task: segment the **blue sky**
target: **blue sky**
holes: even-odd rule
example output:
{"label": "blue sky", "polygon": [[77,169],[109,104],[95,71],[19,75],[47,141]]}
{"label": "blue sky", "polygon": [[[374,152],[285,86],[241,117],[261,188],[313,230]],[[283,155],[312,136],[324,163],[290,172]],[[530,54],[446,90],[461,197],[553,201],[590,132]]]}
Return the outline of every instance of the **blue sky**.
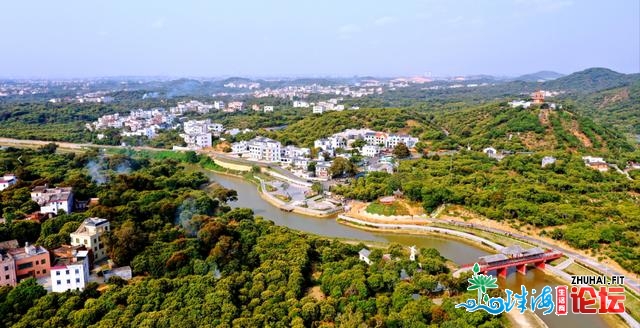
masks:
{"label": "blue sky", "polygon": [[625,73],[640,72],[640,0],[597,0],[538,0],[448,1],[444,0],[386,1],[335,0],[312,1],[297,0],[247,1],[151,1],[21,0],[0,2],[0,77],[76,77],[130,75],[175,76],[341,76],[366,75],[387,76],[432,74],[441,76],[471,74],[517,75],[542,70],[551,70],[568,73],[590,67],[606,67]]}

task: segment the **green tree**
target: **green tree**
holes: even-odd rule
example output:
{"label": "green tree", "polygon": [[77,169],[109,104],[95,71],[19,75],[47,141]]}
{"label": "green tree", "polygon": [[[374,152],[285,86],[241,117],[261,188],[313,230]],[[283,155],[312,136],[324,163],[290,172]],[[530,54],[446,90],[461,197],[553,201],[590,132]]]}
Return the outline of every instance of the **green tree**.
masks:
{"label": "green tree", "polygon": [[406,158],[410,156],[410,151],[406,145],[407,144],[401,143],[399,143],[394,147],[393,152],[393,153],[396,157],[401,158]]}
{"label": "green tree", "polygon": [[350,176],[354,175],[357,171],[356,166],[348,160],[339,156],[338,158],[335,158],[332,164],[329,169],[329,173],[334,177],[345,175]]}

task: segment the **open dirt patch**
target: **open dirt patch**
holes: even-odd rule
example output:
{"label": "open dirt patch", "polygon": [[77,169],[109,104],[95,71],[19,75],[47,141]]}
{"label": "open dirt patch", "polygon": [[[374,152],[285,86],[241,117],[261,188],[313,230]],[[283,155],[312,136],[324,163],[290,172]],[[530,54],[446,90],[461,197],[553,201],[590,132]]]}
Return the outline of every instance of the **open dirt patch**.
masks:
{"label": "open dirt patch", "polygon": [[326,299],[326,295],[322,292],[320,286],[315,286],[308,289],[308,295],[319,301]]}

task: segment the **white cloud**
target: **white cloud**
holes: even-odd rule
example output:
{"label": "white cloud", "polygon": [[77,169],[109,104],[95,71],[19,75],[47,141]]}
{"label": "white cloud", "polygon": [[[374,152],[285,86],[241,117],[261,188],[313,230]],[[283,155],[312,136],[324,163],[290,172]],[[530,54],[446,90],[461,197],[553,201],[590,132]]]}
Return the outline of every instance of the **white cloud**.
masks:
{"label": "white cloud", "polygon": [[359,32],[363,30],[362,29],[359,25],[353,24],[348,24],[346,25],[340,26],[338,30],[338,35],[339,39],[350,39],[353,35],[354,34]]}
{"label": "white cloud", "polygon": [[374,22],[374,24],[378,26],[383,26],[392,23],[396,21],[396,18],[391,16],[382,16],[384,17],[377,18]]}
{"label": "white cloud", "polygon": [[162,29],[165,25],[165,21],[164,17],[162,17],[157,19],[151,24],[151,28],[156,29]]}

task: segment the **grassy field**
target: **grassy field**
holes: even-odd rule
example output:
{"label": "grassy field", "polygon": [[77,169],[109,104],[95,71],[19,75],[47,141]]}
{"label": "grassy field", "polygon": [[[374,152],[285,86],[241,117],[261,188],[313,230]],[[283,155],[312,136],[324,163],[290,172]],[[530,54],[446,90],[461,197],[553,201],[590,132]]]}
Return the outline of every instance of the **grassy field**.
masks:
{"label": "grassy field", "polygon": [[380,203],[377,201],[367,205],[366,212],[373,214],[388,216],[403,215],[410,215],[410,214],[406,207],[396,201],[389,205],[385,205]]}

